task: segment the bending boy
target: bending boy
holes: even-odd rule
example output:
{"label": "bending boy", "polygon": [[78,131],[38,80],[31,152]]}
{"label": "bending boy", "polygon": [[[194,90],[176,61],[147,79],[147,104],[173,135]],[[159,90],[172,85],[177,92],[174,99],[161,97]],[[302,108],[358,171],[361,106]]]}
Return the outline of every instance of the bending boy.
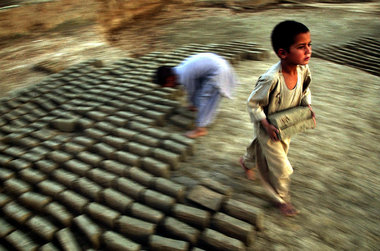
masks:
{"label": "bending boy", "polygon": [[[272,46],[280,61],[271,67],[266,73],[259,77],[255,87],[248,99],[247,104],[251,120],[254,124],[255,132],[255,138],[247,149],[246,154],[240,160],[241,166],[245,169],[247,177],[250,179],[254,178],[253,168],[257,168],[259,176],[264,186],[274,200],[275,204],[279,207],[282,213],[287,216],[294,216],[299,212],[291,205],[289,191],[290,179],[293,169],[288,159],[287,155],[289,148],[290,138],[280,140],[277,135],[279,130],[269,123],[267,119],[268,115],[287,109],[302,105],[307,106],[311,109],[311,95],[309,87],[311,80],[311,76],[308,64],[312,53],[310,31],[305,25],[295,21],[285,21],[276,25],[272,32],[271,37]],[[315,123],[315,117],[312,111],[312,115]]]}
{"label": "bending boy", "polygon": [[156,72],[155,81],[158,85],[165,87],[175,87],[179,85],[183,85],[186,91],[189,104],[189,110],[198,111],[196,119],[196,129],[186,132],[186,136],[190,138],[196,138],[207,134],[208,132],[206,127],[212,122],[216,114],[222,95],[230,99],[232,95],[232,91],[237,83],[237,80],[234,71],[228,62],[220,56],[213,53],[200,53],[187,58],[176,67],[164,66],[159,67]]}

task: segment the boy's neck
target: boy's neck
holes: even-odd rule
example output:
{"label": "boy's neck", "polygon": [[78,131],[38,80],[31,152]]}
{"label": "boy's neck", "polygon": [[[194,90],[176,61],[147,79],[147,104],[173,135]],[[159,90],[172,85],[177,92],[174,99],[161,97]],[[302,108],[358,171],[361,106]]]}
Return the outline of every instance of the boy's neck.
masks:
{"label": "boy's neck", "polygon": [[289,64],[285,63],[287,62],[281,61],[281,64],[282,72],[290,75],[296,75],[297,73],[297,66],[299,65]]}

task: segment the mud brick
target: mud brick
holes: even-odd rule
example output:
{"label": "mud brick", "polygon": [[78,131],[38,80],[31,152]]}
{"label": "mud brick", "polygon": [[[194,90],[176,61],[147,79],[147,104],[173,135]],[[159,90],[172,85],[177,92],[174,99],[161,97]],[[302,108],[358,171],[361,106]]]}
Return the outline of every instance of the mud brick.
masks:
{"label": "mud brick", "polygon": [[93,128],[89,128],[84,130],[85,135],[96,140],[100,140],[101,139],[108,134],[108,133],[98,129]]}
{"label": "mud brick", "polygon": [[37,184],[37,186],[42,193],[46,194],[55,198],[57,196],[63,191],[67,188],[56,182],[48,180],[45,180]]}
{"label": "mud brick", "polygon": [[103,143],[98,143],[93,146],[93,150],[97,153],[103,156],[108,159],[112,159],[114,155],[114,154],[117,150],[117,149],[107,144]]}
{"label": "mud brick", "polygon": [[146,188],[138,183],[126,178],[118,178],[117,181],[117,190],[118,190],[136,200],[139,200]]}
{"label": "mud brick", "polygon": [[28,192],[23,194],[19,197],[19,201],[24,205],[37,211],[42,212],[44,206],[51,202],[51,197],[43,195],[38,193],[32,192]]}
{"label": "mud brick", "polygon": [[116,250],[135,251],[139,251],[141,248],[140,244],[138,244],[122,236],[122,235],[112,231],[106,231],[102,236],[102,242],[104,243],[106,250]]}
{"label": "mud brick", "polygon": [[[150,127],[150,124],[148,123],[146,123],[150,121],[141,121],[141,119],[139,119],[139,116],[135,116],[137,117],[132,118],[137,121],[130,121],[128,124],[128,128],[136,131],[141,132]],[[142,116],[141,118],[143,118]],[[143,119],[145,120],[145,118]],[[146,120],[148,120],[147,118]]]}
{"label": "mud brick", "polygon": [[86,196],[86,197],[98,202],[100,201],[100,193],[102,189],[103,188],[94,182],[86,178],[82,177],[74,181],[73,187],[82,194]]}
{"label": "mud brick", "polygon": [[10,202],[3,207],[2,210],[5,216],[6,216],[20,224],[24,224],[32,215],[32,212],[24,207],[21,206],[15,202]]}
{"label": "mud brick", "polygon": [[169,164],[170,165],[172,169],[178,169],[179,165],[180,157],[180,155],[174,153],[169,151],[164,150],[164,149],[157,148],[153,150],[153,154],[154,158],[155,158]]}
{"label": "mud brick", "polygon": [[93,120],[98,121],[104,121],[107,116],[107,114],[103,112],[95,111],[91,111],[87,113],[86,112],[87,117],[88,117]]}
{"label": "mud brick", "polygon": [[144,135],[145,134],[138,134],[134,136],[132,140],[139,143],[149,146],[154,147],[158,147],[160,144],[160,140],[156,138]]}
{"label": "mud brick", "polygon": [[117,127],[114,125],[108,122],[103,121],[101,122],[96,122],[94,125],[95,128],[103,131],[109,133],[113,133],[116,129]]}
{"label": "mud brick", "polygon": [[182,251],[189,250],[189,243],[184,241],[172,239],[164,237],[157,235],[151,235],[149,238],[149,245],[152,250],[157,250],[176,251]]}
{"label": "mud brick", "polygon": [[171,212],[174,217],[182,221],[198,228],[203,229],[209,226],[210,222],[210,219],[211,215],[209,211],[204,210],[194,207],[189,206],[182,204],[177,204],[172,208]]}
{"label": "mud brick", "polygon": [[136,131],[124,128],[117,128],[115,132],[115,136],[116,135],[119,137],[129,140],[130,140],[139,132],[136,132]]}
{"label": "mud brick", "polygon": [[100,156],[87,151],[85,151],[78,154],[78,158],[84,162],[91,165],[92,166],[96,167],[99,166],[100,162],[103,161],[103,158]]}
{"label": "mud brick", "polygon": [[137,97],[136,97],[125,95],[118,97],[119,100],[123,102],[125,103],[123,104],[128,104],[133,102],[133,101],[137,99]]}
{"label": "mud brick", "polygon": [[81,152],[87,150],[87,147],[73,142],[67,142],[62,145],[62,149],[66,152],[75,156],[76,155]]}
{"label": "mud brick", "polygon": [[10,224],[2,218],[0,218],[0,238],[3,238],[7,235],[15,230],[17,229],[12,225]]}
{"label": "mud brick", "polygon": [[54,128],[63,132],[74,132],[78,127],[78,119],[76,118],[59,118],[52,120],[50,123]]}
{"label": "mud brick", "polygon": [[65,191],[64,191],[58,195],[58,200],[62,202],[64,204],[73,209],[77,212],[82,213],[89,202],[89,200],[83,196],[73,191],[67,190]]}
{"label": "mud brick", "polygon": [[62,143],[51,139],[48,140],[43,142],[42,141],[41,145],[50,149],[54,150],[58,150],[61,146]]}
{"label": "mud brick", "polygon": [[118,117],[120,116],[109,116],[106,118],[106,122],[107,121],[111,123],[116,126],[120,127],[124,127],[128,122],[128,120],[124,118]]}
{"label": "mud brick", "polygon": [[58,150],[54,150],[56,151],[53,151],[48,154],[48,158],[54,161],[55,162],[60,163],[60,164],[68,161],[72,159],[73,157],[72,155],[67,153],[63,151]]}
{"label": "mud brick", "polygon": [[193,147],[192,147],[194,144],[194,140],[182,135],[178,134],[170,134],[168,138],[172,140],[188,146],[189,147],[188,150],[189,154],[192,155],[194,151]]}
{"label": "mud brick", "polygon": [[51,175],[56,181],[66,186],[67,187],[72,188],[73,186],[74,181],[78,179],[79,177],[79,176],[71,172],[69,172],[63,169],[57,169],[59,170],[54,170]]}
{"label": "mud brick", "polygon": [[24,120],[25,120],[30,123],[31,123],[37,120],[38,118],[38,117],[32,114],[26,114],[22,116]]}
{"label": "mud brick", "polygon": [[184,116],[180,114],[172,116],[169,119],[173,124],[185,129],[189,130],[193,128],[194,126],[194,120]]}
{"label": "mud brick", "polygon": [[154,183],[153,187],[160,192],[161,192],[170,196],[176,198],[177,201],[183,201],[185,196],[186,188],[185,186],[181,185],[170,180],[166,178],[158,177],[154,179]]}
{"label": "mud brick", "polygon": [[218,212],[225,198],[225,196],[212,190],[200,185],[197,185],[188,193],[187,198],[188,199],[203,206],[207,208]]}
{"label": "mud brick", "polygon": [[128,176],[129,174],[129,170],[131,167],[129,166],[113,160],[105,160],[100,163],[100,166],[107,171],[118,175],[123,177],[124,176]]}
{"label": "mud brick", "polygon": [[114,114],[118,116],[129,120],[130,119],[133,117],[137,116],[137,114],[132,112],[124,111],[119,111]]}
{"label": "mud brick", "polygon": [[132,122],[131,120],[128,124],[128,127],[131,128],[141,131],[144,129],[144,128],[138,127],[136,127],[136,123],[142,124],[145,125],[145,128],[148,127],[149,126],[153,126],[157,125],[157,122],[153,119],[142,116],[135,116],[137,117],[133,117]]}
{"label": "mud brick", "polygon": [[19,157],[23,155],[26,151],[23,149],[19,147],[15,146],[13,146],[6,148],[3,152],[4,154],[14,157],[18,158]]}
{"label": "mud brick", "polygon": [[129,209],[129,214],[134,217],[138,218],[142,220],[156,224],[159,224],[165,216],[165,214],[160,211],[151,208],[147,206],[137,202],[133,202]]}
{"label": "mud brick", "polygon": [[19,179],[13,178],[12,179],[6,180],[3,184],[3,186],[4,190],[11,194],[16,195],[20,195],[27,192],[32,190],[32,187],[27,183]]}
{"label": "mud brick", "polygon": [[26,169],[25,169],[19,172],[20,177],[25,181],[34,184],[36,184],[42,181],[47,179],[47,176],[43,173],[37,170],[30,168]]}
{"label": "mud brick", "polygon": [[41,143],[40,140],[36,139],[32,137],[24,137],[22,138],[18,141],[18,144],[23,147],[30,148],[38,146]]}
{"label": "mud brick", "polygon": [[157,105],[154,105],[153,109],[160,112],[167,114],[169,114],[173,113],[173,112],[175,108],[172,106],[163,105],[159,104],[155,104]]}
{"label": "mud brick", "polygon": [[165,139],[169,137],[169,133],[159,129],[150,127],[151,128],[146,128],[146,129],[142,131],[142,133],[150,136],[156,138],[161,139]]}
{"label": "mud brick", "polygon": [[180,159],[181,161],[185,161],[187,156],[187,151],[188,147],[185,145],[172,140],[163,140],[161,144],[162,144],[162,147],[167,150],[175,153],[180,155]]}
{"label": "mud brick", "polygon": [[22,251],[36,251],[38,247],[38,245],[27,235],[21,231],[20,230],[16,230],[11,233],[4,238],[15,250]]}
{"label": "mud brick", "polygon": [[145,157],[150,155],[152,151],[152,148],[145,145],[134,142],[129,142],[126,146],[126,147],[129,151],[130,152],[137,155]]}
{"label": "mud brick", "polygon": [[165,113],[151,110],[145,110],[140,114],[151,119],[155,120],[157,125],[162,126],[164,126],[166,123],[166,115]]}
{"label": "mud brick", "polygon": [[96,140],[91,138],[82,136],[77,136],[79,137],[74,137],[72,141],[72,142],[88,147],[88,148],[92,146],[96,143]]}
{"label": "mud brick", "polygon": [[158,192],[150,189],[148,189],[144,191],[143,196],[144,203],[153,208],[160,210],[164,212],[169,212],[176,202],[174,198]]}
{"label": "mud brick", "polygon": [[15,171],[19,171],[25,169],[31,168],[34,165],[30,162],[22,159],[12,159],[8,164],[9,167]]}
{"label": "mud brick", "polygon": [[120,150],[124,148],[128,142],[129,141],[123,138],[109,135],[105,137],[102,140],[106,143]]}
{"label": "mud brick", "polygon": [[207,229],[202,233],[201,238],[207,245],[216,250],[222,250],[241,251],[245,251],[246,249],[244,243],[238,240],[211,229]]}
{"label": "mud brick", "polygon": [[99,105],[98,110],[101,112],[108,114],[115,114],[118,110],[118,109],[112,106],[104,105],[100,106]]}
{"label": "mud brick", "polygon": [[116,223],[118,231],[121,233],[131,238],[136,239],[143,241],[147,241],[149,236],[153,234],[154,234],[156,228],[156,224],[154,224],[138,219],[127,216],[121,216],[121,217],[117,219]]}
{"label": "mud brick", "polygon": [[168,178],[170,177],[170,168],[169,164],[159,161],[150,157],[145,157],[141,159],[141,168],[150,173],[154,175],[163,177]]}
{"label": "mud brick", "polygon": [[38,153],[34,152],[27,152],[21,156],[22,159],[32,163],[34,163],[40,160],[44,159],[45,155],[43,154]]}
{"label": "mud brick", "polygon": [[233,238],[235,238],[243,242],[249,247],[253,241],[255,237],[255,233],[254,226],[246,222],[230,216],[220,212],[218,212],[212,217],[211,224],[212,228]]}
{"label": "mud brick", "polygon": [[139,114],[147,108],[143,107],[133,104],[130,104],[126,106],[126,109],[131,112],[137,114]]}
{"label": "mud brick", "polygon": [[140,160],[139,156],[136,155],[128,152],[122,151],[116,151],[114,155],[115,159],[120,162],[128,165],[135,166],[140,166]]}
{"label": "mud brick", "polygon": [[101,191],[102,200],[104,203],[112,208],[117,210],[123,213],[125,213],[128,208],[132,205],[133,201],[130,197],[111,188],[108,188]]}
{"label": "mud brick", "polygon": [[38,168],[41,171],[47,174],[49,174],[60,166],[58,164],[50,160],[41,160],[35,163],[35,164]]}
{"label": "mud brick", "polygon": [[154,176],[149,173],[148,173],[137,167],[133,167],[129,169],[129,177],[139,183],[143,185],[148,187],[152,185],[154,180]]}
{"label": "mud brick", "polygon": [[47,214],[51,216],[57,220],[62,224],[66,226],[70,226],[71,222],[73,218],[72,214],[69,212],[68,212],[66,208],[60,204],[56,202],[53,202],[48,204],[42,209],[45,214]]}
{"label": "mud brick", "polygon": [[59,229],[50,222],[44,218],[39,216],[33,216],[24,224],[32,230],[32,232],[39,236],[48,241],[52,241],[53,238],[55,233],[55,232]]}
{"label": "mud brick", "polygon": [[232,216],[241,220],[243,220],[252,224],[255,225],[258,230],[262,230],[264,227],[264,212],[260,209],[258,208],[243,202],[232,199],[228,199],[223,205],[222,210],[223,208],[223,211]]}
{"label": "mud brick", "polygon": [[202,185],[211,189],[217,192],[227,196],[231,196],[233,192],[233,189],[229,186],[227,186],[215,180],[208,178],[202,178],[200,182],[200,185]]}
{"label": "mud brick", "polygon": [[0,207],[2,207],[6,204],[12,200],[11,197],[10,197],[7,195],[0,192]]}
{"label": "mud brick", "polygon": [[91,202],[86,208],[86,213],[90,215],[92,218],[100,221],[106,225],[111,228],[114,228],[115,226],[116,219],[120,217],[120,213],[114,210],[95,202]]}
{"label": "mud brick", "polygon": [[78,251],[82,250],[79,244],[75,238],[73,234],[70,229],[71,228],[66,228],[59,230],[56,234],[56,238],[58,242],[63,250]]}
{"label": "mud brick", "polygon": [[0,167],[0,181],[2,181],[3,182],[12,178],[15,178],[15,172],[7,169],[3,168]]}
{"label": "mud brick", "polygon": [[200,235],[200,231],[193,227],[187,224],[172,217],[166,217],[163,223],[162,224],[166,232],[172,235],[176,238],[189,242],[194,245],[198,242],[198,239]]}
{"label": "mud brick", "polygon": [[59,250],[52,242],[48,242],[50,243],[46,243],[45,245],[39,246],[41,247],[37,250],[42,251],[59,251]]}
{"label": "mud brick", "polygon": [[78,126],[82,129],[87,129],[92,127],[95,123],[95,121],[84,117],[78,119]]}
{"label": "mud brick", "polygon": [[101,228],[92,221],[91,219],[84,215],[81,215],[74,218],[74,222],[76,225],[80,230],[87,238],[90,242],[94,248],[99,249],[100,245],[100,239],[102,232]]}
{"label": "mud brick", "polygon": [[39,145],[39,146],[34,147],[30,149],[30,153],[36,153],[38,155],[45,157],[51,150],[43,146]]}
{"label": "mud brick", "polygon": [[0,165],[3,166],[8,166],[10,162],[13,158],[13,157],[6,155],[0,153]]}
{"label": "mud brick", "polygon": [[87,177],[94,181],[101,186],[106,187],[111,187],[115,182],[115,181],[118,177],[116,175],[98,168],[94,168],[87,173]]}

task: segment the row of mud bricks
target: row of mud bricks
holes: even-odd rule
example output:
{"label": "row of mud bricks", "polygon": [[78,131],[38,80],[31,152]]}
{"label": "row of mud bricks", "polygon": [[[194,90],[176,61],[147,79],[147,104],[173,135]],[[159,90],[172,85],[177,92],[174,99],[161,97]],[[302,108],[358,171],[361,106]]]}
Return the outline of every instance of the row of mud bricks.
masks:
{"label": "row of mud bricks", "polygon": [[177,133],[169,132],[167,121],[177,121],[171,118],[182,114],[179,102],[175,98],[178,92],[164,88],[159,88],[150,81],[156,67],[163,64],[177,64],[186,57],[197,52],[208,51],[217,52],[233,63],[246,59],[262,59],[268,53],[251,43],[233,42],[226,44],[190,45],[169,53],[152,53],[137,59],[126,58],[106,67],[98,60],[84,62],[51,75],[40,83],[10,94],[0,100],[0,250],[195,250],[246,250],[254,241],[257,232],[264,228],[263,212],[252,205],[232,199],[233,192],[231,188],[210,179],[201,180],[194,187],[188,187],[170,180],[170,171],[181,167],[180,163],[186,160],[187,156],[195,154],[195,142]]}
{"label": "row of mud bricks", "polygon": [[380,40],[370,36],[365,36],[353,41],[344,44],[336,45],[328,45],[321,47],[316,48],[313,52],[313,56],[314,56],[340,64],[352,66],[353,67],[367,72],[376,76],[380,76]]}

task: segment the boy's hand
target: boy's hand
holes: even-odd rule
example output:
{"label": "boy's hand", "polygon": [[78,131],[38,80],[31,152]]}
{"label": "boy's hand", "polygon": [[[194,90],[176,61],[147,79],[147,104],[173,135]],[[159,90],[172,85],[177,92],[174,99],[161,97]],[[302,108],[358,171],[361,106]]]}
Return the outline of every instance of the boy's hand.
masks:
{"label": "boy's hand", "polygon": [[315,128],[316,126],[316,119],[315,114],[312,109],[311,105],[309,104],[308,106],[312,114],[312,116],[314,123]]}
{"label": "boy's hand", "polygon": [[273,141],[279,141],[278,135],[279,131],[276,127],[269,123],[267,119],[260,120],[262,125],[266,131],[268,135],[271,139]]}

